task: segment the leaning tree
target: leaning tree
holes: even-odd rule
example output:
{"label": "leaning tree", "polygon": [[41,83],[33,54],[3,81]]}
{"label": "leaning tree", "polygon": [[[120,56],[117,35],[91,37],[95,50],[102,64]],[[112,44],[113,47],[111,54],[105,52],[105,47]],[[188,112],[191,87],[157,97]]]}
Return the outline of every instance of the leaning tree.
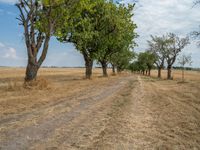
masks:
{"label": "leaning tree", "polygon": [[158,36],[152,36],[151,34],[151,40],[148,41],[148,45],[149,45],[148,51],[152,53],[153,55],[154,53],[155,59],[155,65],[157,66],[158,74],[158,78],[161,78],[161,71],[164,67],[165,59],[165,55],[167,47],[167,45],[169,42],[169,41],[165,35],[164,37],[164,35],[160,37]]}
{"label": "leaning tree", "polygon": [[190,43],[188,37],[181,38],[176,35],[173,33],[169,33],[167,36],[170,42],[168,43],[168,47],[166,53],[165,51],[165,56],[167,64],[167,79],[172,79],[171,72],[172,67],[175,62],[177,58],[177,57],[182,50]]}
{"label": "leaning tree", "polygon": [[63,11],[62,7],[66,7],[70,8],[72,4],[72,0],[56,0],[58,1],[52,0],[19,0],[16,5],[19,10],[20,13],[18,18],[17,19],[19,20],[19,24],[23,26],[24,31],[24,35],[27,52],[28,58],[28,62],[26,70],[25,82],[28,82],[33,80],[37,78],[37,73],[39,69],[46,57],[48,50],[50,40],[51,36],[55,33],[56,29],[57,26],[62,25],[61,21],[62,21],[61,16],[68,14],[67,12],[63,12]]}
{"label": "leaning tree", "polygon": [[[16,5],[18,8],[20,12],[19,18],[16,18],[20,21],[20,25],[22,25],[24,29],[24,34],[27,51],[28,57],[28,64],[26,70],[26,74],[25,81],[31,81],[36,78],[38,70],[42,64],[45,59],[48,49],[50,38],[54,29],[55,24],[56,22],[53,17],[53,15],[59,15],[54,12],[53,6],[52,3],[46,4],[42,2],[44,1],[30,0],[19,0],[19,1]],[[38,54],[41,49],[41,55],[38,59]]]}

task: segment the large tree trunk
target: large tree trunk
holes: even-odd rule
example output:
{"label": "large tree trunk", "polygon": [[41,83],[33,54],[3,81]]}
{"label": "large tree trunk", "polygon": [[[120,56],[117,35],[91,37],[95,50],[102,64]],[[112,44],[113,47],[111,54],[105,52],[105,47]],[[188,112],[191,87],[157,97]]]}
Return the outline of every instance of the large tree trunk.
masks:
{"label": "large tree trunk", "polygon": [[85,74],[86,79],[91,79],[92,74],[93,60],[90,59],[86,61],[85,64],[86,69]]}
{"label": "large tree trunk", "polygon": [[85,74],[85,78],[87,79],[91,79],[92,73],[93,61],[89,56],[87,53],[83,53],[83,55],[85,62],[85,69],[86,67]]}
{"label": "large tree trunk", "polygon": [[29,61],[28,60],[28,64],[26,70],[25,82],[30,82],[34,80],[36,80],[37,74],[39,68],[38,65],[36,65],[32,63]]}
{"label": "large tree trunk", "polygon": [[161,68],[158,68],[158,78],[161,78]]}
{"label": "large tree trunk", "polygon": [[167,79],[170,80],[172,79],[171,72],[172,72],[171,69],[173,67],[169,66],[167,68]]}
{"label": "large tree trunk", "polygon": [[26,70],[25,82],[30,82],[34,80],[36,80],[37,74],[37,73],[39,69],[46,57],[48,49],[50,38],[50,37],[48,34],[45,38],[45,39],[42,52],[40,57],[39,58],[38,62],[37,59],[37,55],[39,51],[39,49],[35,48],[36,49],[29,48],[27,45],[28,55],[28,62]]}
{"label": "large tree trunk", "polygon": [[107,70],[107,62],[105,61],[101,61],[102,69],[103,73],[103,77],[108,77]]}

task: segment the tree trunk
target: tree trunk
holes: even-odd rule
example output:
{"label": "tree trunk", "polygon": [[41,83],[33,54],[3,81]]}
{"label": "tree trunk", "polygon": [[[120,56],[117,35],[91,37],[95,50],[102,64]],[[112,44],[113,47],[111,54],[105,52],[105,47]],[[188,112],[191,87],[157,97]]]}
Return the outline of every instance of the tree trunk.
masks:
{"label": "tree trunk", "polygon": [[161,78],[161,68],[158,68],[158,78]]}
{"label": "tree trunk", "polygon": [[184,71],[185,69],[183,65],[182,72],[182,82],[184,82],[185,81],[184,76]]}
{"label": "tree trunk", "polygon": [[115,65],[112,64],[112,71],[114,75],[116,73],[115,69]]}
{"label": "tree trunk", "polygon": [[142,71],[142,74],[145,75],[145,71]]}
{"label": "tree trunk", "polygon": [[151,76],[151,69],[148,69],[148,76]]}
{"label": "tree trunk", "polygon": [[108,77],[107,70],[107,62],[105,61],[101,61],[102,69],[103,73],[103,77]]}
{"label": "tree trunk", "polygon": [[38,65],[36,65],[32,63],[29,61],[27,66],[26,71],[25,82],[29,82],[35,80],[37,76],[38,69],[39,69]]}
{"label": "tree trunk", "polygon": [[85,65],[86,70],[85,71],[85,78],[87,79],[91,79],[92,74],[93,60],[86,55],[84,55]]}
{"label": "tree trunk", "polygon": [[171,68],[173,67],[169,66],[167,68],[167,79],[170,80],[172,79],[171,72]]}
{"label": "tree trunk", "polygon": [[37,73],[39,69],[46,57],[48,49],[50,39],[50,35],[47,35],[45,39],[41,55],[39,58],[38,62],[37,59],[37,55],[39,51],[39,49],[35,48],[36,49],[29,48],[29,44],[27,47],[28,53],[28,63],[26,69],[25,83],[26,82],[30,82],[36,79],[37,75]]}
{"label": "tree trunk", "polygon": [[91,79],[92,73],[93,61],[91,60],[89,60],[85,62],[86,71],[85,74],[86,79]]}

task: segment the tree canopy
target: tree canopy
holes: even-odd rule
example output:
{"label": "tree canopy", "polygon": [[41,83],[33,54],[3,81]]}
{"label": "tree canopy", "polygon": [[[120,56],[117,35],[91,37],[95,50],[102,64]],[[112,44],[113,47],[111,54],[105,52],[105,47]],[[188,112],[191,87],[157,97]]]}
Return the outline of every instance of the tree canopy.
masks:
{"label": "tree canopy", "polygon": [[108,63],[112,63],[116,62],[116,59],[112,58],[118,54],[118,63],[119,61],[119,56],[124,59],[130,60],[130,58],[124,57],[127,53],[131,53],[131,49],[135,44],[134,39],[138,36],[135,32],[136,26],[132,20],[133,14],[134,5],[128,5],[127,7],[124,5],[117,5],[111,1],[99,0],[100,1],[84,0],[79,1],[79,7],[77,7],[76,15],[69,19],[70,25],[65,26],[65,25],[61,27],[58,31],[56,35],[59,41],[64,42],[72,42],[80,53],[83,55],[85,61],[86,69],[86,78],[90,78],[92,71],[92,66],[94,59],[101,64],[103,69],[103,75],[107,77],[107,67]]}

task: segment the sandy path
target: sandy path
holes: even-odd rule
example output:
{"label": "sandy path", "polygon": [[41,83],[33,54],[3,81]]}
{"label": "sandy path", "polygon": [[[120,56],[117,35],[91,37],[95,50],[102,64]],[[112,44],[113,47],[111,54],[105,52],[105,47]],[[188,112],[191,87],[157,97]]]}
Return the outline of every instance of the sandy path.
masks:
{"label": "sandy path", "polygon": [[[115,80],[111,80],[110,83],[103,83],[100,87],[97,83],[95,86],[87,87],[83,93],[89,92],[89,94],[80,94],[76,93],[70,97],[70,101],[63,99],[58,103],[52,104],[40,109],[37,113],[31,113],[16,116],[12,118],[0,122],[1,131],[0,132],[4,140],[0,141],[1,149],[42,149],[54,150],[58,149],[69,150],[87,149],[92,150],[96,149],[103,150],[108,150],[157,149],[195,149],[200,149],[200,101],[197,94],[199,90],[186,94],[187,90],[184,86],[178,85],[174,82],[155,80],[137,76],[131,76],[129,77],[122,77]],[[14,125],[16,120],[28,122],[21,126]],[[198,87],[189,87],[194,90]],[[35,120],[30,122],[26,120]]]}

